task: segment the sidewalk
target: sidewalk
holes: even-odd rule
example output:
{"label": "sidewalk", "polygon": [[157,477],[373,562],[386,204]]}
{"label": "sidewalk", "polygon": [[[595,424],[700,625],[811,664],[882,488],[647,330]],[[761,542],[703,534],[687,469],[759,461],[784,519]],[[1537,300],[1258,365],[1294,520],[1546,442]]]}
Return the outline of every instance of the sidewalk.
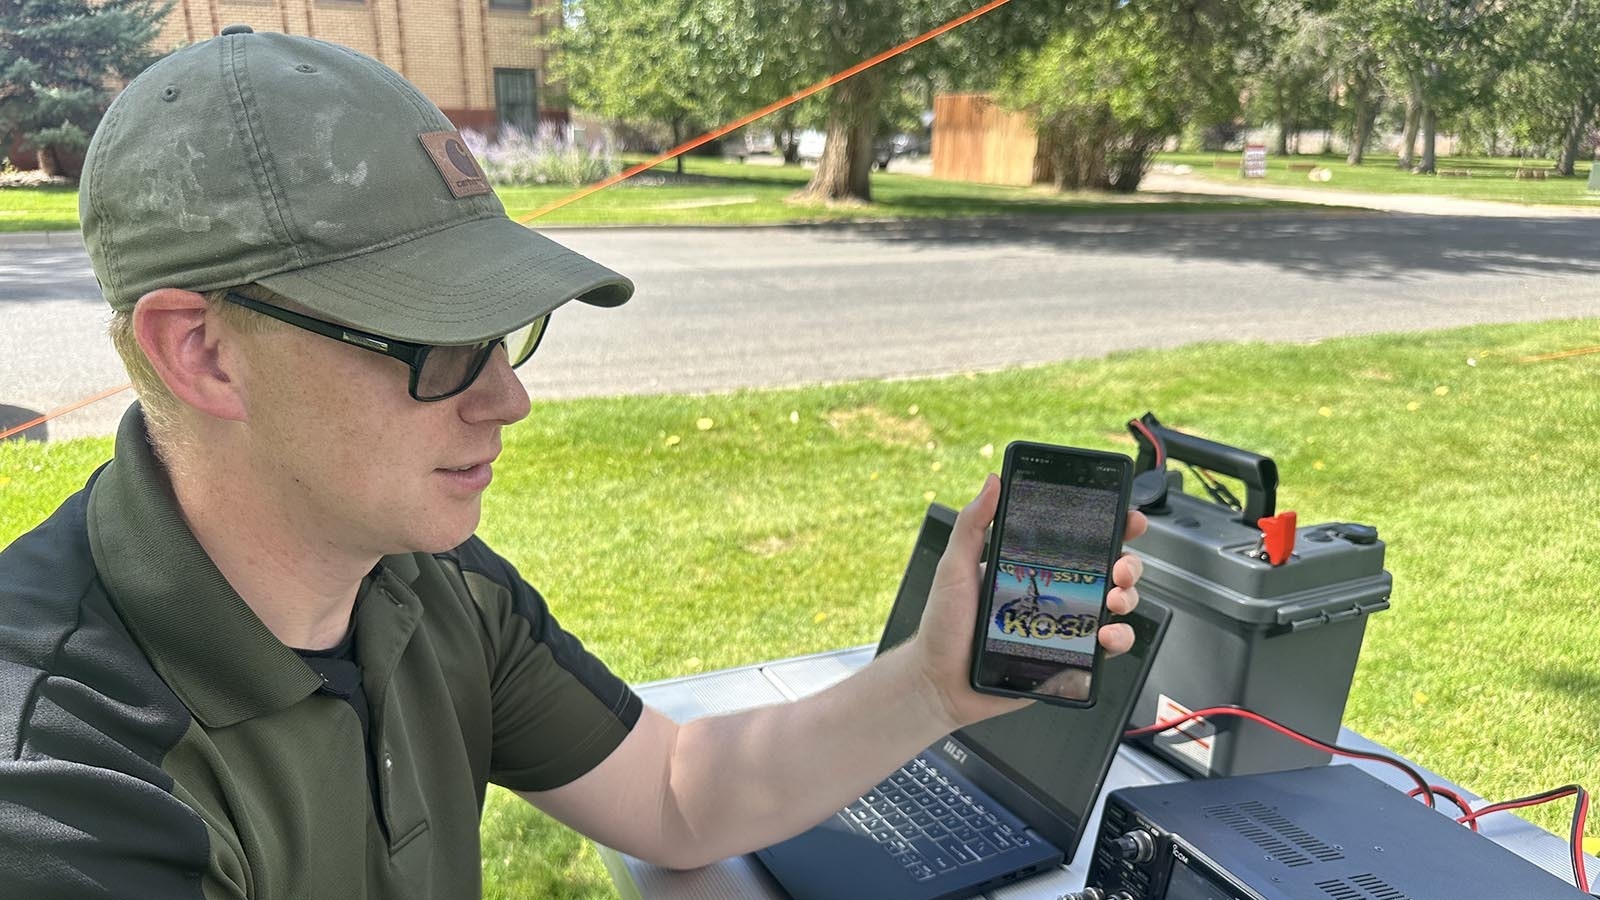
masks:
{"label": "sidewalk", "polygon": [[1279,200],[1338,207],[1349,207],[1421,215],[1486,217],[1491,218],[1549,218],[1600,217],[1600,208],[1586,207],[1536,205],[1407,194],[1375,194],[1313,188],[1295,188],[1264,184],[1220,183],[1196,174],[1181,175],[1152,171],[1140,182],[1140,192],[1184,193]]}
{"label": "sidewalk", "polygon": [[76,230],[71,231],[25,232],[10,232],[0,233],[0,249],[84,249],[82,234]]}

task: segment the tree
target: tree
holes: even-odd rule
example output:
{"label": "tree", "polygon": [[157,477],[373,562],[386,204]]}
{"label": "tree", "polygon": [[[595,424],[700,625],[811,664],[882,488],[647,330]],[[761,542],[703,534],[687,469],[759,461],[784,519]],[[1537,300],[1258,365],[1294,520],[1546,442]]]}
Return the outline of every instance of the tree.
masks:
{"label": "tree", "polygon": [[1431,174],[1436,170],[1436,137],[1440,120],[1480,103],[1506,67],[1506,47],[1503,37],[1508,5],[1498,0],[1372,0],[1368,7],[1386,55],[1393,66],[1404,75],[1410,94],[1400,165],[1405,168],[1410,162],[1412,142],[1418,128],[1423,136],[1422,158],[1413,170]]}
{"label": "tree", "polygon": [[[1332,84],[1337,72],[1338,32],[1331,16],[1295,2],[1274,2],[1263,11],[1262,41],[1273,50],[1262,59],[1250,61],[1249,68],[1254,74],[1249,83],[1250,112],[1257,121],[1269,119],[1278,125],[1275,152],[1279,155],[1289,154],[1289,137],[1307,127],[1326,127],[1334,117]],[[1295,152],[1300,150],[1297,137]]]}
{"label": "tree", "polygon": [[[810,183],[798,193],[799,198],[826,202],[871,200],[869,176],[880,119],[880,102],[888,92],[898,90],[898,77],[908,62],[902,58],[884,63],[831,87],[827,98],[826,143]],[[831,72],[840,71],[963,12],[967,6],[954,0],[834,0],[824,3],[802,1],[799,5],[810,11],[810,18],[796,18],[801,33],[793,36],[820,48],[824,70]]]}
{"label": "tree", "polygon": [[1595,0],[1531,0],[1516,7],[1510,32],[1517,63],[1502,83],[1515,135],[1526,144],[1557,147],[1556,173],[1572,177],[1585,136],[1600,107],[1600,67],[1595,64],[1593,50],[1600,46],[1600,3]]}
{"label": "tree", "polygon": [[37,150],[38,168],[48,175],[58,174],[58,154],[83,150],[114,92],[109,81],[130,79],[156,60],[148,48],[173,0],[158,5],[154,0],[23,0],[0,5],[0,142],[7,144],[20,137],[23,148]]}
{"label": "tree", "polygon": [[1135,191],[1154,152],[1193,115],[1220,122],[1237,106],[1239,91],[1233,65],[1244,19],[1237,18],[1244,5],[1233,5],[1227,18],[1215,4],[1151,3],[1117,7],[1094,19],[1062,29],[1038,51],[1023,55],[1002,85],[1001,96],[1008,104],[1033,112],[1058,187]]}
{"label": "tree", "polygon": [[1351,140],[1346,162],[1353,166],[1361,165],[1377,119],[1385,101],[1385,66],[1379,41],[1364,0],[1342,0],[1330,13],[1336,57],[1340,72],[1339,87],[1346,115],[1345,124]]}
{"label": "tree", "polygon": [[[556,31],[551,40],[560,47],[553,66],[557,78],[564,84],[570,102],[616,120],[656,120],[670,125],[674,145],[682,141],[688,128],[713,112],[704,87],[693,79],[696,58],[686,25],[689,4],[683,0],[640,2],[633,0],[586,0],[567,8],[567,27]],[[676,168],[681,175],[684,166],[679,156]]]}

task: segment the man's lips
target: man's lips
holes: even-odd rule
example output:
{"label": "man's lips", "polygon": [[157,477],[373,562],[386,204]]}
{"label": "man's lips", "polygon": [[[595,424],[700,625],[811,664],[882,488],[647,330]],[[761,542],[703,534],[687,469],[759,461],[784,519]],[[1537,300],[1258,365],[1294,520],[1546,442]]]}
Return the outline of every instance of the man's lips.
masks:
{"label": "man's lips", "polygon": [[487,487],[492,479],[492,464],[497,457],[497,453],[480,461],[456,467],[441,467],[435,470],[456,486],[469,491],[480,491]]}

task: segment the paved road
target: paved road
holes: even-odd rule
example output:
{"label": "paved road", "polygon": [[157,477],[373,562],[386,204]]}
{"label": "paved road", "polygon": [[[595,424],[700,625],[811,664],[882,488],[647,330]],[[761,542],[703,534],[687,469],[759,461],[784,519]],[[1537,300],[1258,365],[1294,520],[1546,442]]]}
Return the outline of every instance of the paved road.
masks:
{"label": "paved road", "polygon": [[[559,314],[539,358],[524,378],[538,397],[698,391],[987,369],[1224,338],[1291,340],[1480,323],[1600,315],[1600,222],[1592,218],[1497,218],[1345,213],[1171,216],[743,229],[564,229],[553,235],[632,276],[641,288],[633,303],[611,312],[573,306]],[[0,405],[50,410],[125,380],[101,330],[106,315],[81,248],[9,249],[0,244]],[[110,432],[125,402],[126,394],[50,423],[52,437]]]}

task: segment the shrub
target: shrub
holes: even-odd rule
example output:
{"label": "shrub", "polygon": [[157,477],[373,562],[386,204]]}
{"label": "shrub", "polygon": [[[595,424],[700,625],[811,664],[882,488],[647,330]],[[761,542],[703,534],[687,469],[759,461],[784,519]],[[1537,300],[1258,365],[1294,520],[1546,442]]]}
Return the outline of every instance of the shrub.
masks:
{"label": "shrub", "polygon": [[598,181],[618,171],[621,166],[609,143],[603,139],[585,147],[574,141],[570,127],[543,125],[531,136],[511,126],[502,126],[497,141],[491,142],[481,133],[464,129],[461,136],[484,170],[489,180],[495,184],[516,185],[564,184],[577,185]]}

